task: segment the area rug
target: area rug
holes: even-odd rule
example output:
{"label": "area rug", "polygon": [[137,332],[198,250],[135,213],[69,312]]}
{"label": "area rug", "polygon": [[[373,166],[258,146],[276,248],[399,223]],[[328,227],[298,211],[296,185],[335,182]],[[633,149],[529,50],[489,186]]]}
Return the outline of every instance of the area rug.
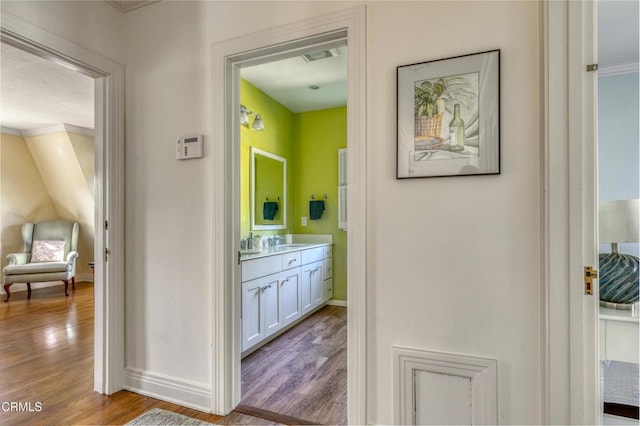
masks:
{"label": "area rug", "polygon": [[211,425],[213,424],[179,414],[156,408],[154,408],[129,422],[125,425],[135,426],[178,425]]}

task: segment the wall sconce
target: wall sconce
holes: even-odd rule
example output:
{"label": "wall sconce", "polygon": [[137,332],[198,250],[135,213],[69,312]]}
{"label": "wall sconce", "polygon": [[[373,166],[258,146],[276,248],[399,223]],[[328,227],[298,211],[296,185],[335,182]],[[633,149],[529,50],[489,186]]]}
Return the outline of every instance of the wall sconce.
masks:
{"label": "wall sconce", "polygon": [[[244,105],[240,105],[240,124],[245,126],[249,126],[249,115],[254,113],[248,110]],[[260,114],[256,114],[255,118],[251,127],[252,130],[257,131],[264,131],[264,124],[261,118]]]}
{"label": "wall sconce", "polygon": [[245,106],[241,104],[240,109],[240,124],[243,125],[248,126],[249,124],[249,119],[248,115],[253,113],[251,111],[247,110]]}
{"label": "wall sconce", "polygon": [[257,131],[263,131],[264,129],[264,124],[261,118],[260,114],[256,114],[256,116],[252,125],[252,130]]}

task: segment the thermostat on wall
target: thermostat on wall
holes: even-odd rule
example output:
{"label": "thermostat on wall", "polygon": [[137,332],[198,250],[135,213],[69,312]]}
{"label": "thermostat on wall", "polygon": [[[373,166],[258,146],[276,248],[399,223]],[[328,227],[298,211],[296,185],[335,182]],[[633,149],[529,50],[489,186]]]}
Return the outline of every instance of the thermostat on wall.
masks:
{"label": "thermostat on wall", "polygon": [[177,139],[176,154],[176,159],[179,160],[190,159],[195,158],[199,158],[203,157],[203,135],[197,135],[195,136],[188,136]]}

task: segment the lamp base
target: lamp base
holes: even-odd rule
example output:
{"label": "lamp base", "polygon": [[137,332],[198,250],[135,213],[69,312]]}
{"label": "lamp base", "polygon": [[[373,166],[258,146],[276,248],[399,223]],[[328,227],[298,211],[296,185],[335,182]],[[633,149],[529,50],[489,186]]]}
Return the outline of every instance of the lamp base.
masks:
{"label": "lamp base", "polygon": [[[631,255],[615,253],[607,254],[599,254],[599,261],[600,272],[599,277],[600,302],[605,302],[617,305],[628,305],[630,310],[632,305],[640,300],[639,273],[639,261],[637,257]],[[618,307],[614,309],[622,309]]]}
{"label": "lamp base", "polygon": [[623,310],[625,311],[630,310],[628,311],[633,310],[633,307],[637,304],[631,303],[616,303],[600,300],[600,307],[617,310]]}

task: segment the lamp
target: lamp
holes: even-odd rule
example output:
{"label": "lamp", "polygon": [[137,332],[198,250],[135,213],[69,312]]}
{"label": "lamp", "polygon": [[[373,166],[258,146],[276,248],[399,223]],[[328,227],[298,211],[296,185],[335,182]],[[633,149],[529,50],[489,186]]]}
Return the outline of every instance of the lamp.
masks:
{"label": "lamp", "polygon": [[248,115],[253,113],[251,111],[247,110],[245,106],[244,105],[240,105],[240,124],[243,125],[248,126],[249,122],[249,118]]}
{"label": "lamp", "polygon": [[618,253],[618,243],[636,243],[640,242],[639,224],[640,220],[640,199],[613,201],[600,203],[599,210],[599,239],[601,243],[611,243],[611,254],[601,253],[599,259],[600,275],[599,279],[600,301],[601,306],[617,309],[631,309],[631,305],[635,303],[640,299],[639,284],[639,259],[632,255]]}
{"label": "lamp", "polygon": [[256,116],[252,125],[252,130],[257,131],[263,131],[264,129],[264,124],[261,118],[261,116],[260,114],[256,114]]}

